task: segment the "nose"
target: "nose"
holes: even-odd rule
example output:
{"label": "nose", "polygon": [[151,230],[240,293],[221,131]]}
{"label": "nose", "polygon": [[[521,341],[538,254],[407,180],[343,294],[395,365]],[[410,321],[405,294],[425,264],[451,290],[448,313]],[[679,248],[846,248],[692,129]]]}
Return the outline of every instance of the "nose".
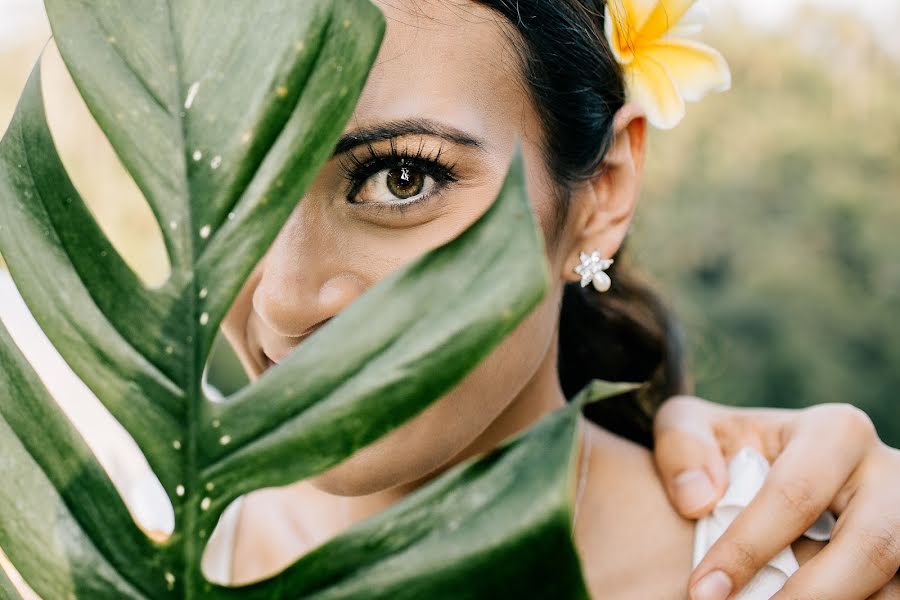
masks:
{"label": "nose", "polygon": [[263,260],[261,276],[252,296],[252,306],[259,324],[259,342],[273,360],[281,360],[302,338],[323,322],[337,314],[361,294],[364,288],[361,278],[352,269],[352,265],[341,265],[339,260],[331,253],[304,248],[295,236],[278,236]]}
{"label": "nose", "polygon": [[253,295],[253,308],[262,322],[273,334],[287,338],[303,337],[322,322],[336,315],[354,300],[361,292],[357,277],[347,274],[342,274],[329,278],[320,287],[306,278],[294,278],[278,276],[274,271],[265,271]]}

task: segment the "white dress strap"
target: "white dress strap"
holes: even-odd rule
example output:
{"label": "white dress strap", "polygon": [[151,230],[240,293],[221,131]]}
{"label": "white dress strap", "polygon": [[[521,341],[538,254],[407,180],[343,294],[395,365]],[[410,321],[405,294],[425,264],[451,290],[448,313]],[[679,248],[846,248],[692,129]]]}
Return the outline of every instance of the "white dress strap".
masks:
{"label": "white dress strap", "polygon": [[[728,465],[729,486],[722,498],[710,514],[696,521],[692,565],[696,567],[712,546],[743,508],[747,506],[762,486],[770,467],[765,457],[752,447],[744,447],[734,457]],[[791,575],[799,569],[799,564],[790,546],[771,559],[741,591],[733,600],[767,600],[780,590]],[[803,535],[817,541],[828,541],[835,523],[835,516],[827,510]]]}

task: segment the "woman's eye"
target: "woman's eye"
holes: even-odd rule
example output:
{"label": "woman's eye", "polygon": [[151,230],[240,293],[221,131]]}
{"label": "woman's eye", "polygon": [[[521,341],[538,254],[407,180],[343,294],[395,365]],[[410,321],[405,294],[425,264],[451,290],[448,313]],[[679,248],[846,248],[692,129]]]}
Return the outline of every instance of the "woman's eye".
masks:
{"label": "woman's eye", "polygon": [[424,206],[426,202],[441,195],[446,189],[459,181],[456,172],[456,163],[449,164],[441,160],[442,148],[433,154],[427,153],[421,145],[418,150],[398,149],[392,140],[391,151],[380,154],[368,145],[369,154],[367,158],[360,158],[349,152],[340,163],[344,178],[350,183],[346,193],[346,199],[350,204],[365,205],[373,209],[395,209],[403,211],[414,206]]}
{"label": "woman's eye", "polygon": [[398,167],[387,172],[386,182],[388,190],[393,194],[402,199],[408,198],[420,192],[424,185],[424,175],[420,171],[411,169],[408,167]]}
{"label": "woman's eye", "polygon": [[352,201],[359,203],[385,203],[414,202],[417,196],[429,197],[437,183],[434,178],[424,173],[421,169],[407,165],[401,165],[388,169],[382,169],[365,180]]}

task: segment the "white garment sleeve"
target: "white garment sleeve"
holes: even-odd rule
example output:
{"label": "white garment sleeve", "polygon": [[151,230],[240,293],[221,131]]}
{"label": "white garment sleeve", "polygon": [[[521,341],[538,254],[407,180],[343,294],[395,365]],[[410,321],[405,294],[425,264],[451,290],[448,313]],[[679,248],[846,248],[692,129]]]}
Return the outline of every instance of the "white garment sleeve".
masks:
{"label": "white garment sleeve", "polygon": [[[762,486],[770,467],[768,461],[755,449],[745,446],[734,457],[728,467],[729,485],[723,497],[709,515],[698,520],[695,527],[693,559],[692,566],[696,567],[712,546],[743,508],[747,506]],[[733,600],[768,600],[783,587],[788,578],[799,569],[799,564],[789,545],[773,558],[741,591]],[[817,541],[828,541],[835,523],[835,516],[827,510],[803,535]]]}
{"label": "white garment sleeve", "polygon": [[209,581],[222,585],[231,585],[233,578],[232,568],[234,547],[236,540],[236,530],[242,504],[245,496],[240,496],[231,503],[223,512],[209,540],[201,558],[201,569],[204,575]]}

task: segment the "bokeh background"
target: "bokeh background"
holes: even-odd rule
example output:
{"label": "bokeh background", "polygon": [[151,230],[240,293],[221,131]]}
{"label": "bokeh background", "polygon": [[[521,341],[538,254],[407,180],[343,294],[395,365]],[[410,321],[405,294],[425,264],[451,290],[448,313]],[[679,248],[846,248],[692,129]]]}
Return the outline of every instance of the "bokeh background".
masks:
{"label": "bokeh background", "polygon": [[[900,35],[900,5],[894,0],[707,0],[712,16],[701,38],[722,51],[732,67],[733,89],[688,106],[687,118],[673,131],[651,131],[643,194],[629,246],[637,264],[650,275],[681,319],[697,394],[732,405],[798,407],[825,402],[850,402],[869,412],[885,442],[900,448]],[[164,280],[168,269],[159,232],[152,215],[84,107],[50,43],[44,67],[47,108],[63,161],[109,237],[132,266],[148,284]],[[0,314],[65,409],[85,432],[111,474],[147,469],[134,454],[115,450],[127,437],[103,411],[85,400],[90,394],[72,378],[56,375],[67,367],[39,348],[40,331],[15,313],[10,294],[0,297]],[[51,35],[40,0],[0,0],[0,132],[5,130],[30,69]],[[118,479],[125,497],[138,497],[144,483]],[[241,373],[224,351],[219,373]]]}
{"label": "bokeh background", "polygon": [[900,41],[900,2],[872,0],[797,4],[783,0],[755,1],[715,9],[704,39],[721,49],[732,67],[733,90],[689,106],[687,117],[675,130],[653,134],[632,246],[641,265],[652,273],[682,319],[698,394],[725,404],[800,407],[823,402],[850,402],[869,412],[883,439],[895,447],[900,445]]}

